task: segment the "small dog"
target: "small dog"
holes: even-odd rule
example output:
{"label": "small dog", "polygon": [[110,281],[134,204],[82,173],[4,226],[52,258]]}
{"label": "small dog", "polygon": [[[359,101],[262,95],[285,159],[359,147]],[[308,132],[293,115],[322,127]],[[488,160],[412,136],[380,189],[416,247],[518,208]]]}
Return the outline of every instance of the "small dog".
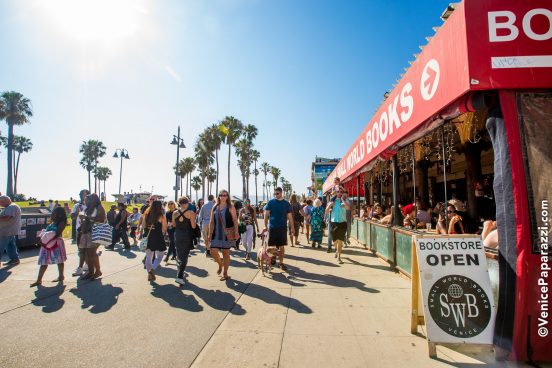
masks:
{"label": "small dog", "polygon": [[262,239],[262,244],[257,253],[258,268],[261,269],[263,276],[265,275],[265,269],[271,275],[272,262],[274,258],[278,255],[278,249],[275,247],[268,247],[266,244],[266,229],[261,234],[257,235]]}

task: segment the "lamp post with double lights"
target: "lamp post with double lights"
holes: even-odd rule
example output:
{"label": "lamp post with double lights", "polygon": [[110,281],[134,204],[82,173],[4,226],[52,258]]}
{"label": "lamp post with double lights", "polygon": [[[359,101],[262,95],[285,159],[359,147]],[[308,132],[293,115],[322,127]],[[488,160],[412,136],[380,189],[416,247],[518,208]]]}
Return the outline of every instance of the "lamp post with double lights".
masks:
{"label": "lamp post with double lights", "polygon": [[128,152],[129,151],[124,148],[118,148],[113,155],[114,158],[119,158],[119,155],[121,160],[120,165],[120,172],[119,189],[118,193],[120,196],[121,192],[122,176],[122,171],[123,159],[130,159]]}
{"label": "lamp post with double lights", "polygon": [[175,203],[178,199],[179,181],[179,151],[182,147],[182,149],[186,148],[184,141],[180,136],[180,126],[178,126],[178,128],[177,135],[173,135],[173,139],[171,143],[172,145],[176,145],[177,147],[176,159],[175,172],[175,184],[174,188],[175,194]]}

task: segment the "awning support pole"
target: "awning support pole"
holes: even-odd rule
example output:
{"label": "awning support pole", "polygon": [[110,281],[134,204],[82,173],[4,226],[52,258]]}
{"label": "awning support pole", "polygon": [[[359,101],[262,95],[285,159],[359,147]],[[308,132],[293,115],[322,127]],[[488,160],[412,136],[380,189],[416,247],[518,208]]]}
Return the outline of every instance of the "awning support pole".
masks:
{"label": "awning support pole", "polygon": [[411,154],[412,162],[412,168],[413,188],[413,198],[415,207],[417,213],[416,200],[416,165],[414,148],[414,144],[412,144]]}
{"label": "awning support pole", "polygon": [[447,175],[446,162],[445,151],[444,132],[444,128],[442,125],[440,129],[441,139],[441,151],[443,167],[444,190],[444,202],[445,216],[446,230],[448,233],[448,213],[447,209],[448,205],[447,184]]}
{"label": "awning support pole", "polygon": [[357,213],[360,213],[360,175],[362,175],[363,174],[359,174],[357,178]]}
{"label": "awning support pole", "polygon": [[393,184],[393,226],[399,226],[403,225],[399,223],[400,214],[400,210],[398,205],[399,179],[399,170],[397,160],[397,155],[393,155],[391,159],[392,159]]}

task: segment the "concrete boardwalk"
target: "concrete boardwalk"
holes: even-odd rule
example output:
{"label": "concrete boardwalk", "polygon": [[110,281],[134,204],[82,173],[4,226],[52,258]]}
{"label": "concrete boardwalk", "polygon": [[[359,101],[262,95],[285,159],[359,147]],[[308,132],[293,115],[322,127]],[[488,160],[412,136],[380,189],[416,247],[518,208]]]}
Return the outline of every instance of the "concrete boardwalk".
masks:
{"label": "concrete boardwalk", "polygon": [[[70,276],[76,262],[75,246],[67,244],[69,259],[66,265],[66,282],[64,287],[47,281],[42,288],[29,288],[37,273],[36,250],[22,252],[25,257],[19,266],[0,268],[0,367],[190,367],[432,367],[494,365],[488,349],[473,349],[465,354],[443,347],[438,347],[438,360],[428,359],[426,339],[409,333],[410,297],[410,281],[389,270],[387,265],[359,246],[346,248],[342,266],[337,264],[332,254],[306,246],[286,247],[289,271],[274,270],[272,276],[263,276],[257,269],[255,261],[244,262],[242,252],[234,252],[230,272],[231,280],[219,282],[214,262],[196,251],[190,256],[188,286],[180,288],[173,280],[176,272],[174,262],[160,268],[156,282],[148,283],[141,261],[144,254],[136,251],[101,251],[103,278],[95,282],[80,281]],[[50,266],[44,280],[53,280],[58,270]]]}

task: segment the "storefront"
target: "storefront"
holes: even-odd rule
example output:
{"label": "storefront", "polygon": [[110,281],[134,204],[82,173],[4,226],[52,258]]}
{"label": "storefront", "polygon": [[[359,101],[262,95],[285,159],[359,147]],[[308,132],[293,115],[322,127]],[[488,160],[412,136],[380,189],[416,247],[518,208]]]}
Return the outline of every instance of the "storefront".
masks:
{"label": "storefront", "polygon": [[364,244],[407,275],[411,272],[412,236],[422,229],[405,229],[399,221],[401,205],[411,204],[418,196],[421,202],[435,206],[438,201],[446,205],[454,198],[467,205],[466,214],[474,220],[472,234],[481,231],[481,220],[497,218],[498,252],[489,256],[496,259],[497,281],[498,306],[494,341],[495,345],[510,352],[510,359],[543,361],[552,360],[548,292],[552,279],[548,274],[551,263],[548,258],[548,234],[550,226],[548,203],[552,182],[552,147],[550,143],[552,128],[552,2],[544,0],[524,2],[509,0],[464,0],[437,31],[381,106],[324,184],[323,191],[328,194],[336,176],[358,201],[370,204],[377,202],[392,209],[393,221],[388,226],[376,221],[355,220],[352,233]]}

